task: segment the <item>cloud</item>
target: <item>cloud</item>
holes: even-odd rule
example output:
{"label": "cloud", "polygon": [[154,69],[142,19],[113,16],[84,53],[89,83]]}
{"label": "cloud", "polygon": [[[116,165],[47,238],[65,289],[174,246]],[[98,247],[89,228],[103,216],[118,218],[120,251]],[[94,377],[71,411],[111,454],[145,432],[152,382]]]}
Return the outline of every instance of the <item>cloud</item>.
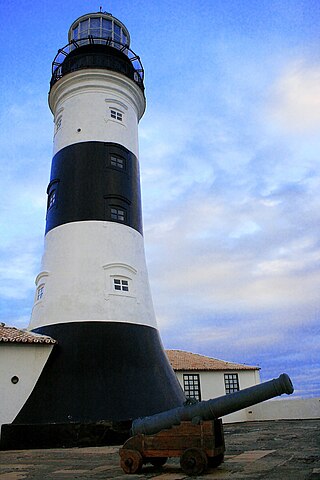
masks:
{"label": "cloud", "polygon": [[258,309],[311,302],[317,303],[317,286],[320,280],[319,271],[320,250],[319,241],[311,229],[300,230],[299,222],[303,224],[298,210],[291,220],[281,200],[278,205],[266,205],[257,198],[252,197],[241,203],[234,200],[230,203],[228,195],[223,196],[208,192],[204,194],[192,191],[194,195],[172,203],[171,207],[164,207],[154,222],[147,225],[146,232],[147,245],[152,244],[151,273],[156,275],[157,286],[164,290],[171,290],[180,295],[186,294],[189,302],[193,299],[203,305],[214,305],[215,310],[239,308],[247,308]]}
{"label": "cloud", "polygon": [[30,292],[34,290],[34,281],[40,261],[40,255],[41,255],[39,247],[42,242],[37,243],[32,236],[27,242],[27,237],[24,237],[22,245],[16,244],[6,248],[1,247],[0,254],[1,261],[0,274],[0,295],[2,299],[24,299]]}
{"label": "cloud", "polygon": [[3,147],[0,154],[0,166],[1,180],[0,200],[1,204],[0,217],[0,298],[2,321],[24,327],[28,325],[34,294],[34,280],[39,268],[42,253],[46,203],[46,188],[48,181],[51,158],[52,134],[52,124],[48,116],[46,103],[41,96],[41,89],[36,89],[26,83],[22,89],[18,90],[14,99],[4,98],[6,108],[2,110],[2,128],[0,134],[0,140]]}
{"label": "cloud", "polygon": [[288,66],[280,77],[270,89],[269,121],[274,123],[274,128],[279,129],[283,132],[288,134],[311,135],[318,134],[320,126],[320,65],[311,65],[302,60],[293,63]]}

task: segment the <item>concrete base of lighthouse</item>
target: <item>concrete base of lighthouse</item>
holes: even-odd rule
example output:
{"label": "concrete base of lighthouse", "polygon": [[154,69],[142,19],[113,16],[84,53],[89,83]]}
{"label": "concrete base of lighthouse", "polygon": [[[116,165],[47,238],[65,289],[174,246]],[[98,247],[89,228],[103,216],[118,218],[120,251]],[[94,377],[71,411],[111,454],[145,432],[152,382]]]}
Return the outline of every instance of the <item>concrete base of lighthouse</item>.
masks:
{"label": "concrete base of lighthouse", "polygon": [[128,439],[130,426],[128,422],[97,422],[84,424],[80,423],[50,424],[6,424],[2,425],[1,429],[0,450],[21,450],[32,449],[55,448],[64,448],[102,446],[109,445],[121,445]]}
{"label": "concrete base of lighthouse", "polygon": [[157,329],[145,326],[112,322],[74,322],[37,328],[35,332],[51,336],[58,341],[51,354],[34,389],[12,424],[2,427],[1,448],[39,448],[61,446],[116,444],[128,437],[132,419],[170,409],[182,404],[185,398],[177,379],[165,355]]}

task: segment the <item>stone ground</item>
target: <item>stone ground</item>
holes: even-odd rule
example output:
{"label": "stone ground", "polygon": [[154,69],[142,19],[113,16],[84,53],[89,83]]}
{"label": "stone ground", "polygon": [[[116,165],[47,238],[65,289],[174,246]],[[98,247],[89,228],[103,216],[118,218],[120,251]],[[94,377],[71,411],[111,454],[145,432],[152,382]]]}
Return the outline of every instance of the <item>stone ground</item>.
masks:
{"label": "stone ground", "polygon": [[[210,469],[206,474],[192,478],[204,479],[210,479],[297,480],[320,480],[320,419],[305,420],[254,422],[235,424],[228,424],[224,426],[226,449],[225,462],[216,469]],[[0,480],[73,480],[100,479],[135,480],[140,479],[179,480],[189,478],[181,471],[178,459],[169,459],[166,465],[159,469],[146,464],[140,474],[126,475],[119,466],[118,447],[107,447],[100,447],[65,449],[0,451]]]}

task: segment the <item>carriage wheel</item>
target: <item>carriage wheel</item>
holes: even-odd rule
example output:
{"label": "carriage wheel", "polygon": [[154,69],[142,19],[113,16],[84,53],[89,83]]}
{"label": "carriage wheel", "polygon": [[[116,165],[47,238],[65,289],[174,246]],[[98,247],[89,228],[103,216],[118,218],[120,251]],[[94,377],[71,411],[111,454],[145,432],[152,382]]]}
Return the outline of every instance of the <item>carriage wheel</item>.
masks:
{"label": "carriage wheel", "polygon": [[130,474],[138,473],[141,469],[143,464],[143,460],[142,456],[139,451],[133,450],[122,450],[120,454],[121,455],[121,459],[120,463],[121,467],[125,473]]}
{"label": "carriage wheel", "polygon": [[187,475],[192,476],[199,475],[203,473],[207,469],[208,463],[207,457],[204,451],[198,448],[191,448],[184,451],[180,459],[180,464],[182,469]]}

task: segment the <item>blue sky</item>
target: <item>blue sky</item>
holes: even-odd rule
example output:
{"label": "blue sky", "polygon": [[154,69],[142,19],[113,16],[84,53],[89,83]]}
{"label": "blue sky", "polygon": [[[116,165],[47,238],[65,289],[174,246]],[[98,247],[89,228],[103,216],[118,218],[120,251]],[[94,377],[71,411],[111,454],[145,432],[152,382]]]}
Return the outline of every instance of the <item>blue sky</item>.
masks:
{"label": "blue sky", "polygon": [[[145,241],[150,282],[161,335],[166,348],[178,348],[226,360],[260,366],[263,381],[285,372],[292,377],[298,397],[320,396],[319,324],[320,308],[320,165],[319,161],[320,147],[320,2],[310,0],[268,0],[142,1],[113,0],[101,4],[104,9],[120,19],[130,31],[132,49],[140,55],[145,71],[147,110],[140,124],[140,155]],[[68,28],[75,19],[85,13],[99,10],[100,4],[90,1],[23,1],[19,3],[1,0],[2,30],[0,91],[1,139],[0,166],[0,317],[6,324],[27,327],[34,297],[34,279],[39,270],[43,244],[47,187],[52,154],[53,121],[47,103],[51,63],[58,50],[66,44]]]}

